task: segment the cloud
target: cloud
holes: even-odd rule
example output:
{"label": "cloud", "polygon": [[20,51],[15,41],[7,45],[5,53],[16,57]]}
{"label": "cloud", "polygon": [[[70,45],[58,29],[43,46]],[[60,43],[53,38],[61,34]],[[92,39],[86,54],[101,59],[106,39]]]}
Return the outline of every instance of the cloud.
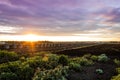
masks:
{"label": "cloud", "polygon": [[20,29],[21,29],[23,28],[18,28],[10,26],[0,26],[0,34],[17,34]]}
{"label": "cloud", "polygon": [[[120,9],[119,0],[113,1],[115,0],[107,0],[103,1],[99,0],[1,0],[0,3],[0,24],[2,27],[6,29],[6,25],[9,27],[13,26],[14,29],[10,30],[1,30],[0,34],[12,34],[10,35],[17,34],[25,34],[29,32],[34,33],[41,35],[50,36],[69,36],[74,34],[78,34],[81,35],[81,34],[85,35],[89,35],[103,37],[95,34],[100,34],[111,37],[115,35],[117,38],[120,30],[118,24],[119,26],[120,18]],[[101,33],[103,32],[104,34]]]}

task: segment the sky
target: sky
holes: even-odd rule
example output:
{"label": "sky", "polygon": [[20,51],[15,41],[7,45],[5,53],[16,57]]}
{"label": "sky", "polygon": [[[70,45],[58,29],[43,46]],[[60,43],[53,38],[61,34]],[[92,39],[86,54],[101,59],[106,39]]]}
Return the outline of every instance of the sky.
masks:
{"label": "sky", "polygon": [[25,38],[27,34],[32,34],[36,35],[37,38],[33,37],[37,40],[41,40],[60,41],[120,41],[120,0],[0,0],[0,39],[1,41],[6,40],[26,40],[23,38]]}

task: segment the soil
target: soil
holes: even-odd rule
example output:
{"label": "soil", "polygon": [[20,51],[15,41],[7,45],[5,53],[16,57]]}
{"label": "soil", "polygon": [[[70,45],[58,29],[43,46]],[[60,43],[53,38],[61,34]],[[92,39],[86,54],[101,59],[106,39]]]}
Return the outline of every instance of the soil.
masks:
{"label": "soil", "polygon": [[[110,62],[106,63],[100,63],[96,62],[98,63],[93,64],[95,65],[83,67],[83,71],[79,72],[73,72],[75,71],[70,72],[69,77],[68,75],[68,80],[110,80],[112,76],[116,75],[117,74],[115,70],[116,66],[111,63],[112,62],[108,63]],[[96,69],[102,69],[103,70],[103,74],[96,73]]]}
{"label": "soil", "polygon": [[120,59],[120,44],[101,44],[99,45],[98,45],[87,47],[80,48],[67,50],[57,52],[54,54],[62,54],[70,56],[74,57],[73,56],[75,57],[76,56],[83,56],[85,54],[99,55],[102,54],[107,54],[107,56],[109,56],[111,58],[116,58]]}

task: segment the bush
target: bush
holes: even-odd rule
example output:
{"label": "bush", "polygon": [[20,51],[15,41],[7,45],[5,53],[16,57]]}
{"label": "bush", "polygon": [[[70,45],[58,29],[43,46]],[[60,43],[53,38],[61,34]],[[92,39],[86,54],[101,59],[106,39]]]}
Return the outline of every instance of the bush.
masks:
{"label": "bush", "polygon": [[18,60],[18,55],[14,52],[2,51],[0,51],[0,64],[3,63],[9,62],[12,61]]}
{"label": "bush", "polygon": [[48,64],[51,68],[52,69],[58,66],[59,64],[58,63],[59,57],[57,55],[53,54],[51,54],[48,58]]}
{"label": "bush", "polygon": [[94,61],[97,61],[98,60],[98,56],[94,55],[92,55],[90,59]]}
{"label": "bush", "polygon": [[21,58],[20,56],[20,61],[22,62],[26,61],[26,59],[23,55]]}
{"label": "bush", "polygon": [[98,61],[103,62],[105,62],[109,60],[109,58],[104,54],[100,54],[102,55],[98,56]]}
{"label": "bush", "polygon": [[20,62],[18,61],[14,62],[5,63],[0,65],[0,73],[5,72],[13,72],[14,73],[20,69],[19,65],[20,67]]}
{"label": "bush", "polygon": [[114,63],[119,66],[120,66],[120,60],[116,59],[114,59]]}
{"label": "bush", "polygon": [[96,73],[99,74],[103,74],[104,73],[102,69],[96,69]]}
{"label": "bush", "polygon": [[28,66],[30,65],[27,65],[23,67],[22,65],[21,69],[18,74],[19,75],[19,79],[22,80],[32,80],[32,78],[34,74],[34,69],[30,67]]}
{"label": "bush", "polygon": [[54,69],[41,71],[36,74],[33,79],[34,80],[68,80],[66,78],[68,75],[68,66],[63,66],[65,67],[59,66]]}
{"label": "bush", "polygon": [[69,64],[69,68],[72,70],[77,71],[81,71],[82,69],[81,65],[77,63],[73,63],[73,62]]}
{"label": "bush", "polygon": [[92,60],[89,60],[83,57],[82,57],[79,62],[81,64],[79,65],[85,66],[89,66],[94,64]]}
{"label": "bush", "polygon": [[64,65],[62,66],[68,65],[69,61],[68,56],[62,55],[59,57],[58,63]]}
{"label": "bush", "polygon": [[116,75],[118,76],[113,76],[111,80],[120,80],[120,74]]}
{"label": "bush", "polygon": [[6,72],[8,73],[3,72],[5,73],[1,73],[0,76],[0,80],[19,80],[18,76],[14,73],[10,72],[11,73]]}
{"label": "bush", "polygon": [[82,57],[89,59],[91,56],[91,54],[86,54]]}
{"label": "bush", "polygon": [[120,68],[116,68],[117,73],[120,74]]}

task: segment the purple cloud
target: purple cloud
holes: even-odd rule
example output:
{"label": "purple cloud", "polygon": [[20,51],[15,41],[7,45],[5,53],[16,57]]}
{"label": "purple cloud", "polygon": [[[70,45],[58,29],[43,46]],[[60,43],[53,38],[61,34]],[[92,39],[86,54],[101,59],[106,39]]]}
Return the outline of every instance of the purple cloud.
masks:
{"label": "purple cloud", "polygon": [[[92,31],[100,29],[107,29],[110,27],[112,27],[107,23],[119,23],[120,21],[120,8],[119,10],[120,5],[120,1],[118,0],[114,1],[114,0],[74,0],[1,0],[0,3],[0,25],[4,25],[3,27],[6,25],[12,26],[17,28],[21,27],[24,29],[18,30],[19,31],[15,34],[21,34],[26,32],[24,31],[29,31],[39,33],[37,34],[52,35],[71,35],[75,33],[83,33],[86,31]],[[115,32],[116,29],[120,30],[119,29],[115,27],[113,27],[109,29],[112,30]],[[1,31],[0,34],[2,34]]]}

